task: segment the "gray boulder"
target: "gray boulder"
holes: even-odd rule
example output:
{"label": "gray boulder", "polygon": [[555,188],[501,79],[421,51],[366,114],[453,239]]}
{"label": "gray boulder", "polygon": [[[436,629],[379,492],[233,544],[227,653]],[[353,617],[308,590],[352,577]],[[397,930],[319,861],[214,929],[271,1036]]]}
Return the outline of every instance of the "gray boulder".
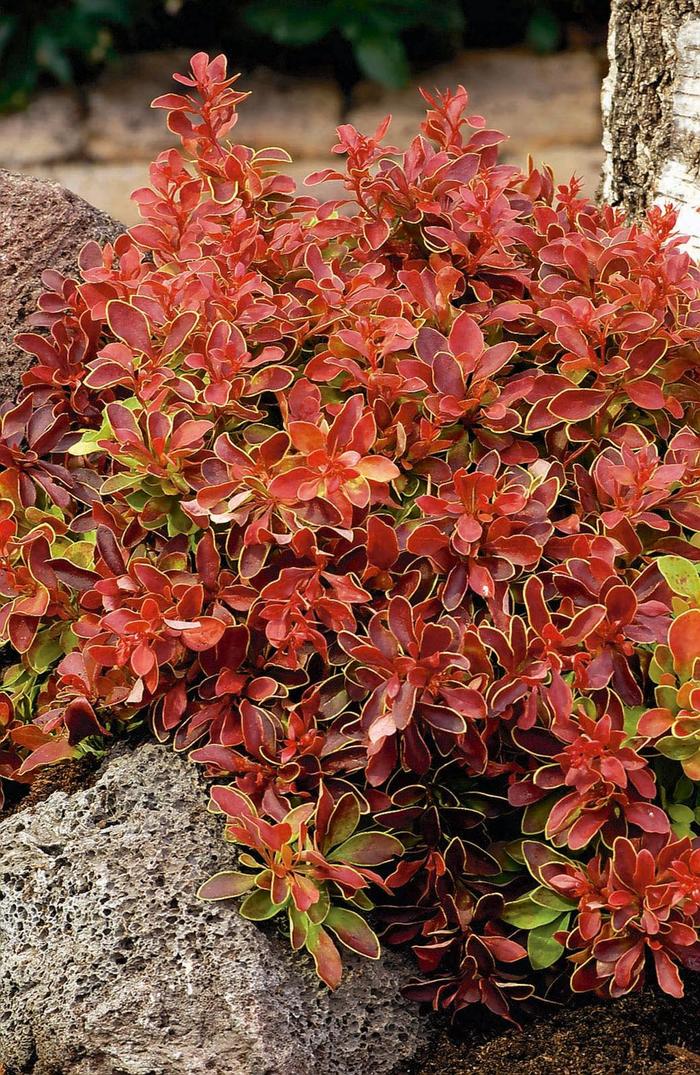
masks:
{"label": "gray boulder", "polygon": [[115,238],[124,228],[109,217],[57,184],[0,169],[0,402],[15,399],[20,385],[20,376],[33,360],[13,344],[14,337],[18,332],[30,330],[29,318],[35,312],[37,299],[42,289],[41,275],[46,268],[54,268],[67,275],[75,274],[79,251],[89,239],[104,242]]}
{"label": "gray boulder", "polygon": [[242,919],[232,904],[203,904],[195,898],[196,887],[212,872],[231,860],[231,849],[221,841],[221,821],[206,812],[206,791],[193,766],[166,748],[151,744],[130,751],[124,748],[103,766],[94,785],[71,795],[60,792],[0,823],[0,1066],[34,1075],[341,1075],[404,1073],[412,1058],[427,1045],[431,1024],[398,993],[411,968],[400,954],[387,952],[379,962],[347,959],[347,975],[334,995],[318,983],[308,962],[292,954],[272,924],[264,929]]}

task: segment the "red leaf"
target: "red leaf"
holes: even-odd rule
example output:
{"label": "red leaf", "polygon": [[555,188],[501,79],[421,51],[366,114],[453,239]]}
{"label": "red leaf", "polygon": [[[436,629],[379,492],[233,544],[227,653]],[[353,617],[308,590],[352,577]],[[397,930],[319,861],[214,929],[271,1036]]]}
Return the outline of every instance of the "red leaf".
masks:
{"label": "red leaf", "polygon": [[200,616],[196,626],[187,628],[182,631],[182,639],[186,646],[191,650],[199,652],[212,648],[222,637],[227,626],[223,621],[211,616]]}
{"label": "red leaf", "polygon": [[330,936],[322,927],[318,927],[307,940],[307,947],[313,958],[317,972],[322,981],[331,989],[336,989],[340,984],[342,977],[342,963],[337,949]]}
{"label": "red leaf", "polygon": [[57,738],[35,749],[22,764],[18,771],[18,775],[24,775],[38,768],[50,765],[73,758],[76,754],[75,748],[70,745],[67,739]]}
{"label": "red leaf", "polygon": [[128,303],[120,300],[114,300],[107,305],[107,318],[112,332],[136,351],[147,354],[151,351],[149,326],[146,318],[142,311]]}
{"label": "red leaf", "polygon": [[630,399],[641,408],[646,409],[662,409],[665,404],[664,396],[660,386],[654,382],[647,380],[638,380],[640,381],[629,382],[625,384],[625,390]]}
{"label": "red leaf", "polygon": [[668,641],[673,657],[674,666],[679,673],[684,676],[689,675],[692,671],[694,663],[700,659],[700,609],[692,609],[683,613],[672,621],[669,631]]}
{"label": "red leaf", "polygon": [[649,833],[669,833],[670,826],[669,819],[665,812],[659,807],[646,802],[636,802],[626,807],[625,814],[628,821]]}
{"label": "red leaf", "polygon": [[548,408],[551,413],[568,422],[576,422],[586,420],[594,415],[604,406],[608,399],[608,393],[599,390],[589,389],[565,389],[548,402]]}

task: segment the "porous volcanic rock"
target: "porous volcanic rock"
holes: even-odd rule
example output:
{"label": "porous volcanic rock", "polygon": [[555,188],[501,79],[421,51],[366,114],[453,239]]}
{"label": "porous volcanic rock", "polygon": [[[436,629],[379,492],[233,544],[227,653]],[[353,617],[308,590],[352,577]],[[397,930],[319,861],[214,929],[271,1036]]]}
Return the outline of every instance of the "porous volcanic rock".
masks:
{"label": "porous volcanic rock", "polygon": [[418,1008],[401,999],[398,986],[410,971],[401,955],[387,952],[379,962],[348,959],[344,984],[332,995],[318,983],[308,962],[292,954],[272,923],[263,929],[240,918],[233,904],[201,904],[195,889],[210,872],[231,861],[231,850],[221,839],[221,821],[206,812],[206,792],[193,766],[165,747],[152,744],[118,753],[104,765],[94,785],[71,795],[60,792],[0,823],[0,1065],[36,1075],[255,1075],[383,1075],[406,1067],[428,1038],[428,1027]]}
{"label": "porous volcanic rock", "polygon": [[15,334],[30,328],[29,321],[41,289],[41,275],[49,266],[69,275],[75,271],[79,251],[90,238],[103,242],[115,237],[123,228],[113,220],[57,184],[0,169],[0,402],[16,398],[21,374],[31,362],[31,358],[19,350],[13,342]]}

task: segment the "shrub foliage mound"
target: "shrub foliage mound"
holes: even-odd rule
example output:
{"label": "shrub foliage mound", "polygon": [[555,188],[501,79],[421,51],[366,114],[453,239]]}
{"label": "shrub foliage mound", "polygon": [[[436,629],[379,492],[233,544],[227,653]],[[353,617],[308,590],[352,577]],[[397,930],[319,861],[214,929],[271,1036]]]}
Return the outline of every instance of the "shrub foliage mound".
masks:
{"label": "shrub foliage mound", "polygon": [[324,981],[333,988],[342,977],[339,945],[376,958],[378,938],[413,947],[419,967],[408,994],[455,1011],[479,1000],[504,1017],[516,1003],[563,986],[617,996],[639,988],[651,970],[667,993],[682,994],[679,967],[700,968],[700,845],[695,835],[700,767],[700,438],[697,433],[700,274],[673,233],[674,212],[655,207],[642,226],[584,198],[576,180],[555,189],[550,170],[498,164],[499,135],[469,113],[466,91],[426,94],[427,118],[404,154],[385,143],[388,120],[370,137],[339,127],[340,170],[311,177],[337,180],[346,198],[320,203],[285,176],[282,150],[254,151],[228,141],[242,99],[221,58],[198,54],[178,93],[158,99],[183,147],[163,153],[151,167],[151,187],[134,193],[144,221],[106,248],[84,247],[79,282],[48,271],[34,331],[19,340],[35,358],[18,402],[2,411],[0,630],[17,657],[4,678],[1,773],[6,781],[29,782],[40,767],[97,751],[145,721],[212,778],[211,806],[239,851],[231,869],[203,882],[203,898],[243,897],[242,914],[287,923],[293,948],[309,950]]}

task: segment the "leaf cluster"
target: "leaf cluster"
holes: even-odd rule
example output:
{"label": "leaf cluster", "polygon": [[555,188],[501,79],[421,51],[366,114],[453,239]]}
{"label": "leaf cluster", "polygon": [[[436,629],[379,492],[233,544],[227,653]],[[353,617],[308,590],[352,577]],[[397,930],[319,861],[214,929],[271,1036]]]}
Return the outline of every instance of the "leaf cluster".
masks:
{"label": "leaf cluster", "polygon": [[[405,152],[387,144],[388,118],[369,136],[346,124],[338,129],[338,165],[297,192],[281,150],[254,151],[230,138],[246,95],[227,74],[225,60],[197,54],[175,91],[157,100],[182,147],[163,152],[150,168],[151,185],[134,193],[143,220],[110,245],[84,247],[77,280],[47,270],[34,328],[18,341],[34,358],[17,403],[0,407],[0,638],[13,653],[0,698],[0,779],[27,783],[42,766],[100,751],[140,722],[188,756],[211,783],[211,802],[233,846],[231,866],[202,885],[205,899],[243,898],[243,914],[285,923],[294,949],[307,949],[329,986],[340,981],[342,947],[376,958],[381,938],[413,949],[419,969],[408,995],[456,1013],[479,1001],[504,1018],[539,992],[588,989],[613,998],[640,987],[650,970],[674,996],[683,989],[679,970],[698,968],[700,846],[697,833],[700,736],[700,437],[698,433],[700,272],[683,248],[672,210],[654,207],[641,225],[584,197],[576,179],[556,187],[550,169],[500,163],[501,135],[471,113],[465,88],[424,95],[426,119]],[[319,202],[312,184],[329,174],[343,186],[342,198]]]}

